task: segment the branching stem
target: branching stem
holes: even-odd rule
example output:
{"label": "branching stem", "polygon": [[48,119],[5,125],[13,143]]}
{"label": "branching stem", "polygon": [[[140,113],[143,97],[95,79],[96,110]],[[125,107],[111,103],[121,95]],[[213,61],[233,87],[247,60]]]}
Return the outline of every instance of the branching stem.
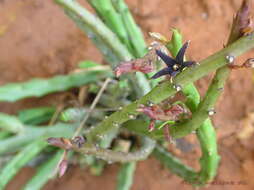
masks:
{"label": "branching stem", "polygon": [[[251,35],[243,37],[224,49],[210,56],[206,59],[200,62],[200,65],[187,69],[174,78],[174,83],[183,87],[197,80],[211,72],[216,70],[224,65],[228,64],[228,60],[226,58],[227,54],[236,57],[246,52],[254,47],[254,37],[253,32]],[[114,129],[119,128],[121,124],[133,118],[139,114],[136,110],[140,104],[146,104],[152,102],[156,104],[175,94],[176,92],[169,80],[157,86],[147,94],[138,100],[125,107],[121,110],[112,114],[112,115],[90,131],[88,135],[88,140],[92,141],[96,140],[96,134],[104,134]],[[180,124],[175,127],[170,131],[172,136],[176,138],[184,136],[188,134],[197,129],[201,125],[196,125],[196,121],[197,122],[203,123],[208,116],[208,112],[203,112],[201,116],[197,118],[195,118],[192,122],[193,125]],[[207,110],[213,106],[215,101],[216,101],[216,97],[210,97],[210,96],[206,98],[211,101],[207,104],[201,104],[200,106],[203,110]],[[216,88],[211,89],[218,95],[221,93],[220,87],[224,85],[215,80]],[[219,78],[223,78],[222,74]]]}
{"label": "branching stem", "polygon": [[98,158],[105,160],[109,162],[122,162],[122,163],[126,162],[130,162],[142,160],[146,159],[153,150],[155,146],[155,141],[147,137],[143,137],[142,139],[143,143],[140,149],[136,151],[127,153],[123,152],[115,151],[108,149],[101,148],[96,146],[96,145],[88,143],[86,143],[81,147],[79,147],[74,145],[72,148],[73,151],[79,152],[83,154],[88,155],[90,154],[95,156]]}

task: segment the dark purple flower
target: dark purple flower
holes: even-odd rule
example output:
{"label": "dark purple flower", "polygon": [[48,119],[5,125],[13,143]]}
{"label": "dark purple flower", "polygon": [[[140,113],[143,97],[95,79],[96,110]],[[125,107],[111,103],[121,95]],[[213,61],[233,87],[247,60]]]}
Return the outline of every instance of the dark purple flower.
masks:
{"label": "dark purple flower", "polygon": [[187,48],[189,44],[189,41],[185,43],[179,51],[175,59],[167,55],[161,51],[160,50],[156,50],[156,54],[162,59],[167,66],[167,67],[159,71],[154,75],[153,74],[152,79],[155,79],[165,75],[169,75],[172,77],[174,77],[186,67],[189,67],[195,64],[195,62],[193,61],[184,61],[184,55]]}

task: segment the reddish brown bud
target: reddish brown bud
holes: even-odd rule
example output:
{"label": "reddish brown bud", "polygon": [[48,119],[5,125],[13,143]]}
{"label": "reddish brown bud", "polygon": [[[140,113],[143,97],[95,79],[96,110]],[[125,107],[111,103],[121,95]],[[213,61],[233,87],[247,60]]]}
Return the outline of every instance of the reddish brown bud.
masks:
{"label": "reddish brown bud", "polygon": [[70,140],[65,138],[58,138],[50,137],[52,138],[48,138],[47,141],[49,144],[63,149],[67,150],[71,148],[72,146],[72,144]]}
{"label": "reddish brown bud", "polygon": [[250,58],[248,59],[241,65],[231,64],[227,66],[231,69],[235,69],[248,68],[254,68],[254,58]]}
{"label": "reddish brown bud", "polygon": [[246,68],[254,68],[254,58],[250,58],[244,62],[243,66]]}
{"label": "reddish brown bud", "polygon": [[232,27],[228,43],[229,44],[235,41],[241,37],[245,35],[247,35],[254,31],[252,30],[254,29],[252,20],[250,12],[251,9],[250,2],[249,0],[243,0],[242,6],[241,7],[234,18]]}
{"label": "reddish brown bud", "polygon": [[122,75],[122,74],[136,72],[149,73],[153,71],[154,69],[154,68],[153,64],[151,60],[147,60],[137,59],[138,60],[134,60],[126,62],[121,63],[120,65],[116,67],[115,72],[116,77],[118,77]]}
{"label": "reddish brown bud", "polygon": [[179,105],[174,105],[170,107],[170,109],[165,110],[165,114],[168,116],[169,116],[173,118],[172,120],[177,120],[179,116],[180,115],[187,112],[184,108]]}
{"label": "reddish brown bud", "polygon": [[116,77],[118,77],[122,75],[123,74],[131,72],[134,72],[133,68],[133,64],[129,62],[126,62],[121,64],[115,68],[115,73]]}
{"label": "reddish brown bud", "polygon": [[72,144],[74,144],[78,146],[80,148],[85,142],[85,140],[83,136],[75,136],[77,137],[73,137],[75,138],[71,140]]}
{"label": "reddish brown bud", "polygon": [[143,113],[152,119],[158,120],[159,119],[159,115],[163,115],[164,114],[162,109],[157,105],[149,106],[140,105],[138,109],[137,110],[138,112],[142,112]]}
{"label": "reddish brown bud", "polygon": [[155,120],[152,119],[150,122],[149,126],[148,127],[149,132],[153,131],[155,127]]}
{"label": "reddish brown bud", "polygon": [[68,161],[64,159],[59,163],[58,170],[59,177],[62,177],[65,173],[68,167]]}
{"label": "reddish brown bud", "polygon": [[169,126],[167,125],[166,124],[163,128],[163,132],[166,140],[170,142],[171,142],[171,139],[169,131]]}
{"label": "reddish brown bud", "polygon": [[155,32],[149,32],[149,35],[157,41],[158,41],[164,44],[167,44],[169,41],[166,37],[159,33]]}
{"label": "reddish brown bud", "polygon": [[157,61],[157,57],[156,50],[166,51],[166,47],[159,43],[154,43],[148,48],[149,50],[149,51],[144,57],[128,61],[123,62],[118,65],[115,69],[115,73],[116,77],[118,77],[122,75],[122,74],[136,72],[149,73],[155,70],[155,62]]}
{"label": "reddish brown bud", "polygon": [[143,113],[149,117],[154,120],[168,121],[169,120],[177,120],[181,114],[186,113],[186,110],[179,105],[174,105],[172,106],[168,109],[164,109],[162,108],[158,105],[148,106],[140,105],[138,109],[137,110],[138,112],[142,112]]}

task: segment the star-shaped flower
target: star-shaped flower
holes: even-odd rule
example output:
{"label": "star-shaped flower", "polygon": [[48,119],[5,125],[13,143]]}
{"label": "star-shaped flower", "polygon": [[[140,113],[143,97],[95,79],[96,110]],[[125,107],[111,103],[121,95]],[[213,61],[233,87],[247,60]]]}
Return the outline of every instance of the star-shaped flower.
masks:
{"label": "star-shaped flower", "polygon": [[187,48],[189,44],[189,41],[185,43],[179,51],[175,59],[167,55],[161,51],[160,50],[156,50],[156,54],[162,59],[167,66],[167,67],[159,71],[154,75],[153,74],[152,79],[155,79],[165,75],[170,75],[170,77],[174,77],[186,67],[189,67],[195,64],[197,62],[191,61],[184,61],[184,55]]}

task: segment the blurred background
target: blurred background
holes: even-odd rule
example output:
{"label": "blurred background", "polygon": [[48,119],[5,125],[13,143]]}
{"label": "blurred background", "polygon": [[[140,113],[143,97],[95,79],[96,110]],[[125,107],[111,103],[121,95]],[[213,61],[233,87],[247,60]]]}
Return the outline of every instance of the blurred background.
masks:
{"label": "blurred background", "polygon": [[[53,1],[31,0],[0,0],[0,84],[23,81],[36,77],[48,77],[60,74],[66,74],[74,69],[78,61],[87,59],[103,63],[103,59],[99,52],[88,39],[63,12]],[[129,7],[146,36],[147,42],[151,42],[148,36],[148,32],[159,32],[166,36],[170,37],[170,28],[179,28],[186,40],[191,40],[190,47],[187,52],[187,56],[192,60],[200,60],[221,49],[227,40],[233,16],[240,6],[242,0],[167,0],[126,0]],[[217,114],[212,118],[217,131],[219,146],[219,152],[222,158],[218,174],[213,185],[205,189],[254,189],[254,146],[252,141],[254,132],[254,82],[253,71],[244,69],[233,71],[216,109]],[[107,168],[101,177],[92,176],[88,171],[77,166],[72,166],[62,178],[51,181],[43,188],[47,190],[68,190],[73,189],[77,190],[86,189],[90,190],[99,189],[109,190],[114,189],[116,182],[116,175],[119,167],[116,163]],[[149,159],[143,162],[139,162],[135,176],[133,190],[153,190],[158,189],[162,190],[179,188],[184,189],[193,189],[190,185],[183,183],[181,179],[170,173],[160,165],[156,159]],[[0,103],[0,112],[14,113],[23,108],[30,108],[41,105],[58,105],[64,93],[51,95],[38,99],[32,98],[13,103]],[[30,166],[22,170],[8,186],[8,190],[16,190],[32,176],[35,170]],[[177,155],[188,163],[197,162],[199,151],[194,148],[185,154],[176,149],[172,150]],[[201,95],[207,88],[211,75],[197,82]],[[246,59],[253,56],[254,51],[238,59],[236,63],[241,63]],[[84,0],[79,2],[88,7]]]}

